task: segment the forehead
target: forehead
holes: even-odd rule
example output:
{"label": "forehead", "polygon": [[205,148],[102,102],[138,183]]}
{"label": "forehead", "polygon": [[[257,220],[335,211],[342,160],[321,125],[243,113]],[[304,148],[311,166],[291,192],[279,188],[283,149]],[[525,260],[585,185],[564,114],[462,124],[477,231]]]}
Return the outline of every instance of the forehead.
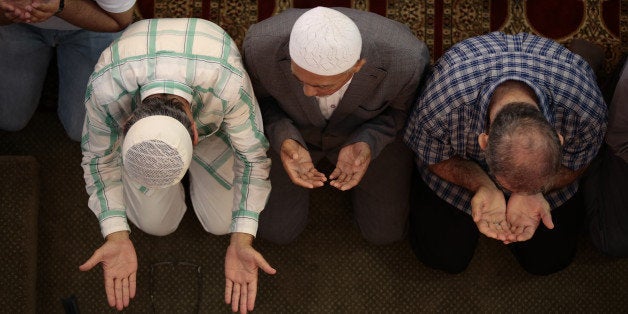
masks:
{"label": "forehead", "polygon": [[300,81],[309,85],[316,86],[323,86],[336,84],[340,80],[347,74],[345,73],[341,73],[336,75],[326,76],[316,74],[308,71],[300,67],[295,63],[291,61],[291,70],[294,76]]}

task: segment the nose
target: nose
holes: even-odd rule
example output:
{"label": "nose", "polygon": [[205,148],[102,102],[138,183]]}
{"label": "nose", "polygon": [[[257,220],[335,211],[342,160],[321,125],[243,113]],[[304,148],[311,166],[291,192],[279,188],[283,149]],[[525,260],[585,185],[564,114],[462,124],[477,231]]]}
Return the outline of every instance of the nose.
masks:
{"label": "nose", "polygon": [[309,97],[316,96],[317,94],[317,90],[316,88],[306,84],[303,84],[303,91],[305,95]]}

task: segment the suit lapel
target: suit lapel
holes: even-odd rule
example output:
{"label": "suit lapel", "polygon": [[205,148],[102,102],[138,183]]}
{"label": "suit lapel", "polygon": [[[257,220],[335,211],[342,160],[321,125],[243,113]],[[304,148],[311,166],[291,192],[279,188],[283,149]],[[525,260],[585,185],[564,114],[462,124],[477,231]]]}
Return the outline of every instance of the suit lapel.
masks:
{"label": "suit lapel", "polygon": [[386,77],[387,72],[376,67],[368,66],[368,59],[367,62],[358,73],[354,74],[353,78],[348,88],[335,111],[330,118],[329,125],[332,125],[340,122],[351,113],[354,112],[359,105],[369,101],[368,98],[373,96],[372,91],[374,91],[382,80]]}

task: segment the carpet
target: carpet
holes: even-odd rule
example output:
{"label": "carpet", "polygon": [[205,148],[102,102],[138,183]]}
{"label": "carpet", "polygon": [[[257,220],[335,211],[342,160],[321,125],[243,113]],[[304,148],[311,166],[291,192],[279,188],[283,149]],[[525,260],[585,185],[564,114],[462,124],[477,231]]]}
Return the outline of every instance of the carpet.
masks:
{"label": "carpet", "polygon": [[37,256],[38,216],[40,204],[40,195],[39,164],[33,156],[13,156],[0,154],[0,201],[2,212],[0,219],[0,249],[2,261],[0,265],[0,306],[3,312],[12,313],[36,313],[37,292],[36,288],[37,272]]}
{"label": "carpet", "polygon": [[[506,247],[495,241],[482,237],[469,268],[461,274],[451,275],[425,267],[414,256],[407,240],[387,246],[373,246],[364,241],[352,220],[348,195],[327,186],[312,192],[309,226],[294,244],[280,246],[259,240],[254,245],[278,271],[274,277],[261,273],[255,313],[363,313],[490,312],[533,313],[538,312],[615,313],[628,312],[628,259],[615,259],[600,254],[583,233],[574,263],[565,270],[549,276],[532,276],[521,269]],[[88,272],[82,272],[77,269],[103,242],[96,218],[89,209],[80,165],[81,153],[79,145],[67,138],[54,110],[42,105],[25,130],[13,133],[0,131],[0,155],[30,155],[35,157],[40,165],[40,209],[38,223],[37,284],[36,313],[65,313],[61,300],[74,296],[80,313],[116,313],[107,306],[100,267]],[[137,295],[125,313],[194,313],[198,304],[200,313],[229,313],[231,309],[223,302],[224,284],[223,262],[229,237],[220,237],[205,233],[192,211],[188,210],[175,233],[162,237],[150,236],[133,227],[131,235],[139,260]],[[16,199],[3,202],[4,214],[15,205]],[[3,269],[3,277],[10,278],[16,274],[13,269]],[[11,172],[0,172],[0,182],[7,182]]]}
{"label": "carpet", "polygon": [[[385,246],[373,246],[364,241],[352,221],[351,208],[347,195],[329,187],[314,190],[311,200],[310,220],[305,231],[295,243],[283,247],[257,240],[255,246],[278,271],[273,277],[261,273],[256,313],[475,312],[532,313],[536,312],[617,313],[628,312],[628,259],[615,259],[600,254],[583,233],[575,260],[566,270],[549,276],[532,276],[523,271],[505,246],[482,236],[469,268],[461,274],[449,275],[423,266],[414,256],[407,240]],[[74,296],[81,313],[115,313],[107,306],[100,268],[81,273],[78,268],[103,242],[96,218],[87,206],[79,145],[67,138],[55,112],[55,93],[44,96],[36,114],[24,130],[12,133],[0,131],[0,155],[33,156],[39,164],[39,207],[37,239],[36,305],[36,313],[64,313],[62,300]],[[193,213],[188,211],[174,234],[163,237],[150,236],[133,227],[131,234],[139,259],[137,296],[125,313],[191,313],[230,313],[223,300],[224,284],[223,264],[228,237],[218,237],[205,233]],[[376,12],[404,22],[429,43],[434,57],[462,38],[497,28],[516,30],[532,26],[544,30],[537,20],[531,24],[521,21],[538,1],[455,1],[451,0],[405,1],[369,1],[351,0],[342,2],[349,6]],[[313,2],[281,0],[270,1],[178,0],[139,0],[141,15],[145,17],[195,16],[208,18],[222,25],[237,40],[241,40],[249,25],[288,7],[301,5],[312,6]],[[580,1],[582,15],[566,15],[572,22],[564,24],[577,27],[577,32],[553,33],[560,41],[581,35],[605,45],[607,60],[615,59],[613,49],[626,52],[628,0]],[[10,278],[16,278],[19,267],[2,268],[3,277],[9,279],[1,296],[7,301],[12,288],[25,293],[28,287],[11,286]],[[0,173],[4,193],[14,186],[11,180],[20,167],[16,166]],[[25,198],[2,198],[3,214],[11,213]],[[616,28],[600,25],[603,16],[608,16],[609,26],[618,13]],[[6,263],[19,261],[19,256],[2,251]],[[31,180],[25,179],[18,184],[38,184]],[[596,24],[586,20],[595,15]],[[604,6],[621,9],[612,12]],[[578,24],[577,18],[590,22]],[[492,18],[499,12],[503,19]]]}
{"label": "carpet", "polygon": [[376,13],[408,25],[411,30],[429,46],[432,62],[442,55],[444,51],[463,39],[493,31],[502,31],[508,33],[529,32],[551,38],[563,44],[567,43],[575,38],[585,39],[604,47],[606,59],[604,69],[608,72],[617,65],[622,53],[628,52],[628,0],[429,0],[425,1],[403,0],[324,0],[320,1],[306,0],[247,0],[237,1],[215,0],[138,0],[139,15],[144,18],[159,17],[199,17],[211,20],[223,27],[234,39],[237,43],[241,43],[249,26],[258,21],[262,20],[289,8],[307,8],[319,5],[351,7]]}

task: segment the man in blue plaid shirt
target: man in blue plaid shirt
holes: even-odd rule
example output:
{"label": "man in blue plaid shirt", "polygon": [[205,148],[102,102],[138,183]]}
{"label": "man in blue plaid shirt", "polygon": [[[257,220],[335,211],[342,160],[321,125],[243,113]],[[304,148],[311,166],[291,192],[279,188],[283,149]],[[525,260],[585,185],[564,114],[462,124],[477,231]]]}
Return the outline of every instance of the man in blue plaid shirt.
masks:
{"label": "man in blue plaid shirt", "polygon": [[496,32],[468,39],[454,46],[436,63],[424,93],[410,116],[404,140],[415,153],[420,178],[416,178],[412,195],[410,221],[412,246],[417,257],[428,266],[454,273],[462,272],[471,261],[480,233],[506,243],[524,269],[532,274],[549,274],[567,267],[574,257],[584,212],[578,191],[578,180],[599,149],[606,129],[606,106],[596,83],[595,74],[584,59],[553,41],[526,33],[511,35]]}

